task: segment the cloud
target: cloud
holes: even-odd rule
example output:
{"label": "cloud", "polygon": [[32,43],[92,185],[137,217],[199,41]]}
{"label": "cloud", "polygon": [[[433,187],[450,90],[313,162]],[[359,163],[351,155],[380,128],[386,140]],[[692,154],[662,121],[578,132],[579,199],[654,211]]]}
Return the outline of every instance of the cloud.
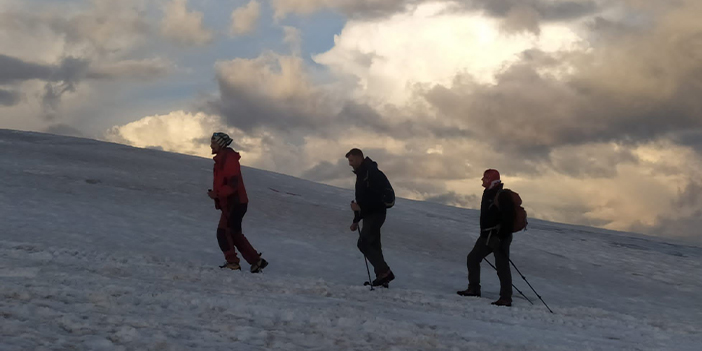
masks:
{"label": "cloud", "polygon": [[391,14],[400,11],[409,3],[419,2],[418,1],[406,0],[272,0],[271,3],[274,10],[274,14],[275,18],[283,18],[292,13],[297,14],[310,14],[325,9],[338,10],[351,17],[370,16],[376,17]]}
{"label": "cloud", "polygon": [[[27,117],[40,117],[42,122],[63,123],[74,116],[62,116],[62,102],[68,94],[74,95],[85,80],[149,79],[167,75],[167,61],[159,59],[138,59],[135,54],[147,43],[154,33],[147,11],[148,4],[138,0],[91,0],[67,6],[48,3],[41,7],[31,6],[21,2],[0,11],[0,47],[4,48],[0,56],[0,83],[24,96],[7,114],[8,118],[27,120]],[[27,126],[36,123],[26,121]],[[62,117],[61,122],[55,120]]]}
{"label": "cloud", "polygon": [[487,13],[495,17],[508,18],[518,9],[529,9],[545,20],[554,21],[572,20],[595,14],[601,10],[596,1],[590,0],[560,0],[556,1],[544,0],[483,0],[479,1],[460,1],[456,2],[466,9],[481,9],[487,11]]}
{"label": "cloud", "polygon": [[145,3],[134,0],[92,0],[84,7],[77,7],[80,11],[75,11],[75,7],[55,7],[50,4],[43,8],[23,8],[0,12],[0,30],[6,35],[0,35],[3,46],[10,49],[20,57],[26,59],[40,57],[46,54],[54,54],[50,59],[57,59],[56,55],[80,57],[94,57],[113,58],[118,57],[136,46],[143,45],[152,28],[144,15]]}
{"label": "cloud", "polygon": [[289,26],[283,26],[284,33],[284,37],[283,42],[287,44],[291,47],[291,50],[294,55],[299,56],[301,50],[302,40],[302,35],[301,31],[297,28]]}
{"label": "cloud", "polygon": [[322,161],[311,168],[303,172],[301,176],[306,179],[319,182],[330,182],[342,179],[347,178],[351,175],[347,160],[339,158],[336,162]]}
{"label": "cloud", "polygon": [[164,9],[164,17],[161,23],[161,31],[163,35],[178,44],[186,46],[196,46],[210,43],[213,39],[213,34],[210,30],[203,27],[203,13],[195,11],[188,12],[187,8],[187,0],[172,0],[165,4]]}
{"label": "cloud", "polygon": [[220,97],[206,104],[205,111],[223,116],[228,123],[247,132],[256,133],[262,130],[282,132],[292,142],[301,142],[298,139],[307,135],[314,135],[320,137],[334,137],[346,128],[357,128],[369,133],[405,138],[416,138],[422,136],[433,136],[458,138],[470,135],[466,130],[442,121],[427,120],[420,109],[397,109],[390,106],[381,110],[362,102],[354,101],[348,94],[347,85],[319,85],[312,80],[312,75],[300,57],[267,53],[253,59],[238,59],[216,63],[217,75],[220,88]]}
{"label": "cloud", "polygon": [[611,5],[607,2],[598,2],[591,0],[561,0],[557,1],[543,0],[272,0],[272,4],[276,18],[283,18],[290,14],[299,14],[303,15],[325,10],[332,10],[340,12],[353,19],[374,19],[393,16],[413,8],[429,5],[450,6],[449,11],[455,12],[480,10],[495,18],[508,18],[514,15],[515,9],[522,8],[529,8],[540,18],[547,21],[556,21],[573,20],[597,13],[606,5]]}
{"label": "cloud", "polygon": [[0,55],[0,84],[4,84],[33,79],[50,80],[57,68],[45,65],[26,62],[20,59],[1,54]]}
{"label": "cloud", "polygon": [[641,143],[680,133],[690,136],[689,131],[702,129],[702,121],[698,118],[702,103],[693,92],[702,89],[702,50],[696,51],[702,43],[699,38],[702,28],[689,14],[696,5],[691,5],[661,16],[654,28],[643,31],[633,29],[624,34],[611,36],[586,51],[563,53],[525,52],[524,59],[496,76],[495,84],[478,84],[469,77],[459,77],[449,86],[438,84],[425,92],[426,100],[444,115],[454,119],[503,150],[525,154],[543,154],[555,147],[596,142]]}
{"label": "cloud", "polygon": [[314,56],[315,62],[327,66],[340,75],[354,77],[359,83],[363,95],[373,98],[378,103],[406,105],[416,89],[426,85],[440,84],[448,87],[461,72],[480,84],[491,84],[495,82],[496,76],[506,68],[520,61],[520,54],[527,50],[539,50],[545,52],[571,51],[581,48],[582,39],[570,28],[564,25],[544,25],[538,38],[527,31],[505,36],[500,29],[500,22],[477,13],[448,13],[447,7],[431,3],[386,19],[371,21],[349,21],[335,40],[335,46],[327,52]]}
{"label": "cloud", "polygon": [[617,172],[617,166],[628,163],[637,164],[639,160],[632,150],[623,145],[598,143],[600,144],[586,144],[578,146],[569,145],[551,150],[549,157],[551,167],[560,174],[578,178],[611,178],[616,176]]}
{"label": "cloud", "polygon": [[156,59],[136,60],[125,60],[117,62],[101,64],[90,68],[87,77],[94,79],[128,79],[149,80],[163,77],[173,70],[174,64],[162,58],[154,58]]}
{"label": "cloud", "polygon": [[20,101],[21,97],[21,95],[19,92],[10,90],[0,89],[0,105],[7,106],[12,106],[16,104]]}
{"label": "cloud", "polygon": [[663,235],[687,239],[693,239],[698,242],[702,241],[699,229],[702,224],[702,183],[694,179],[683,188],[679,190],[677,198],[673,199],[672,204],[675,214],[671,215],[660,215],[656,217],[655,225],[649,227],[641,225],[638,229],[644,232],[655,235]]}
{"label": "cloud", "polygon": [[225,117],[230,124],[248,132],[264,126],[278,130],[298,130],[302,129],[317,130],[326,125],[332,108],[326,93],[312,84],[305,69],[303,60],[298,57],[268,53],[254,59],[238,59],[217,63],[216,67],[221,96],[218,100],[210,102],[208,108]]}
{"label": "cloud", "polygon": [[207,157],[211,152],[209,148],[209,139],[214,131],[228,131],[235,140],[240,139],[237,135],[224,126],[219,117],[198,113],[191,113],[183,111],[175,111],[165,115],[148,116],[136,121],[120,126],[114,126],[105,135],[106,140],[140,147],[151,148],[158,147],[162,150],[196,155]]}
{"label": "cloud", "polygon": [[[161,77],[167,74],[172,64],[165,60],[160,59],[144,60],[127,60],[92,66],[89,60],[71,57],[65,57],[55,64],[43,64],[24,61],[20,59],[0,54],[0,84],[14,84],[19,86],[22,82],[34,80],[45,81],[44,90],[41,98],[45,119],[50,120],[55,118],[59,108],[62,96],[69,92],[75,92],[77,87],[80,82],[87,79],[102,80],[131,79],[147,80]],[[18,94],[8,94],[3,101],[18,103]]]}
{"label": "cloud", "polygon": [[36,79],[46,81],[42,102],[45,112],[44,117],[49,120],[54,119],[61,96],[65,93],[75,91],[76,86],[87,74],[89,63],[85,60],[70,57],[64,58],[58,65],[47,65],[25,62],[19,59],[0,54],[0,83],[14,83]]}
{"label": "cloud", "polygon": [[461,207],[468,208],[476,208],[477,204],[479,208],[480,198],[475,195],[467,195],[459,194],[455,192],[451,191],[443,194],[431,196],[424,199],[424,201],[439,203],[451,206]]}
{"label": "cloud", "polygon": [[531,32],[536,35],[540,35],[540,14],[533,8],[522,4],[522,5],[513,6],[508,12],[501,24],[501,29],[508,33],[517,33],[521,31],[526,31]]}
{"label": "cloud", "polygon": [[231,23],[230,34],[234,36],[244,35],[252,33],[255,29],[258,23],[261,13],[259,1],[253,0],[248,3],[248,4],[234,10],[231,15],[232,25]]}

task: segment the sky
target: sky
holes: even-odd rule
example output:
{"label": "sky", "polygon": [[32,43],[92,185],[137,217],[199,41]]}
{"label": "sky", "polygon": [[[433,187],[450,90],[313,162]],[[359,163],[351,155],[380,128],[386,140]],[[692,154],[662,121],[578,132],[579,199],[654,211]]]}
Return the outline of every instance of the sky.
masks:
{"label": "sky", "polygon": [[471,208],[479,207],[481,173],[488,168],[498,168],[507,187],[519,192],[530,217],[670,237],[699,240],[702,221],[702,98],[702,23],[696,19],[702,10],[700,1],[612,0],[475,0],[471,1],[375,0],[62,0],[0,0],[0,128],[38,131],[77,136],[209,157],[209,138],[214,130],[230,132],[243,164],[337,186],[350,187],[354,180],[343,154],[353,147],[359,147],[387,173],[399,196]]}

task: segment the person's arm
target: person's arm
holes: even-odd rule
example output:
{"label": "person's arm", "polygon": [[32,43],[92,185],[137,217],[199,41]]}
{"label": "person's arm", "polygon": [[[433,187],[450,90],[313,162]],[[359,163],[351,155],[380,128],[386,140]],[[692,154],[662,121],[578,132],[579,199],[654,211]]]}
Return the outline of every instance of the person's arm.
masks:
{"label": "person's arm", "polygon": [[353,223],[359,223],[363,218],[360,211],[354,211],[354,216]]}

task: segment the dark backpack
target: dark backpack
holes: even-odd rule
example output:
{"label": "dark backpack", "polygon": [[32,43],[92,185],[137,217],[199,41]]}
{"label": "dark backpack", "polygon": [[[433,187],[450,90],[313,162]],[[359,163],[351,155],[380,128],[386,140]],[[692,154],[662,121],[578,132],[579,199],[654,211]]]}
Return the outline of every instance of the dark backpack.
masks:
{"label": "dark backpack", "polygon": [[519,194],[509,189],[504,189],[499,191],[495,198],[494,203],[499,209],[499,204],[498,199],[500,194],[504,192],[508,193],[511,197],[514,207],[515,216],[514,221],[514,225],[512,229],[512,233],[518,232],[526,229],[528,223],[527,218],[527,214],[525,210],[522,206],[522,200]]}
{"label": "dark backpack", "polygon": [[[385,180],[385,185],[382,190],[382,201],[386,208],[392,208],[395,203],[395,195],[394,190],[390,183],[388,179],[382,171],[378,170],[382,176]],[[369,177],[370,173],[367,173],[366,178],[367,183],[367,187],[370,187],[370,181]]]}
{"label": "dark backpack", "polygon": [[394,191],[388,179],[386,187],[383,190],[382,198],[383,202],[384,203],[386,208],[391,208],[394,206],[395,202],[395,195]]}

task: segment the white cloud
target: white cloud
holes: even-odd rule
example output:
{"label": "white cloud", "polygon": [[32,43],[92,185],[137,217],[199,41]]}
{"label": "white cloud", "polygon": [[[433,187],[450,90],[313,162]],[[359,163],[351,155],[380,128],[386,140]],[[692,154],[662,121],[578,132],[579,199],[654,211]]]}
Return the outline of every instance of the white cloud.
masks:
{"label": "white cloud", "polygon": [[215,131],[228,131],[234,140],[240,139],[234,129],[226,127],[219,117],[200,113],[195,114],[183,111],[175,111],[165,115],[148,116],[136,121],[120,126],[114,126],[106,134],[105,138],[110,141],[122,143],[145,148],[158,148],[168,151],[207,157],[212,152],[209,148],[209,139]]}
{"label": "white cloud", "polygon": [[164,13],[165,15],[161,23],[161,30],[163,35],[182,45],[205,45],[213,40],[213,32],[203,27],[203,13],[194,11],[189,12],[187,9],[187,0],[173,0],[164,5]]}
{"label": "white cloud", "polygon": [[258,1],[252,0],[246,5],[236,9],[232,12],[231,17],[232,22],[230,30],[230,34],[233,36],[243,35],[252,33],[256,28],[260,15],[260,5]]}
{"label": "white cloud", "polygon": [[573,30],[563,25],[556,24],[544,25],[539,36],[526,32],[505,35],[500,29],[501,21],[473,13],[447,13],[448,4],[434,3],[421,5],[415,9],[387,18],[370,21],[348,21],[340,35],[335,37],[335,46],[327,52],[314,57],[315,61],[330,67],[340,74],[353,76],[359,80],[363,95],[370,96],[381,102],[388,102],[400,105],[405,104],[412,93],[412,85],[422,83],[449,85],[458,73],[464,72],[481,83],[492,83],[496,74],[520,59],[519,55],[526,50],[537,49],[545,51],[570,50],[578,48],[581,40]]}

